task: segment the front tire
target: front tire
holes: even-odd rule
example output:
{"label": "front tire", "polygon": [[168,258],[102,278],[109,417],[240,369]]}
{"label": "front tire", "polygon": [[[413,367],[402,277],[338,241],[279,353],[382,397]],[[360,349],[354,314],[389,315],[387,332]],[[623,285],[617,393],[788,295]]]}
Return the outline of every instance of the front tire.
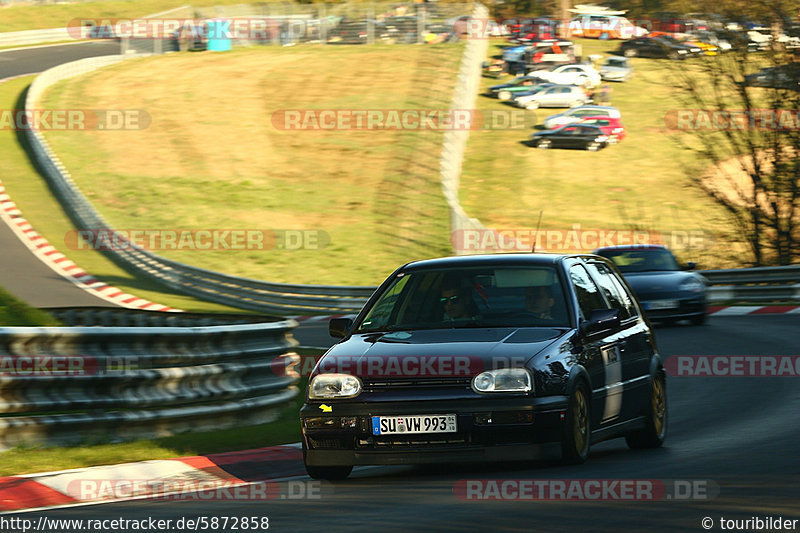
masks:
{"label": "front tire", "polygon": [[544,149],[548,149],[552,147],[552,141],[547,139],[544,139],[537,142],[537,148]]}
{"label": "front tire", "polygon": [[586,150],[594,152],[599,150],[600,148],[600,143],[594,141],[586,145]]}
{"label": "front tire", "polygon": [[624,50],[623,55],[628,58],[631,58],[636,56],[637,55],[637,51],[632,48],[628,48]]}
{"label": "front tire", "polygon": [[577,385],[571,394],[562,429],[562,462],[566,464],[580,464],[585,462],[588,456],[591,437],[590,398],[585,385],[582,383]]}
{"label": "front tire", "polygon": [[667,405],[666,382],[664,373],[662,369],[651,381],[650,388],[650,397],[646,420],[646,425],[645,429],[626,435],[626,442],[631,449],[639,449],[660,447],[664,442],[666,435],[668,423]]}
{"label": "front tire", "polygon": [[535,110],[539,108],[539,103],[535,101],[532,101],[525,104],[525,108],[528,110]]}
{"label": "front tire", "polygon": [[506,101],[510,99],[511,97],[511,92],[509,91],[500,91],[498,94],[498,99],[501,101]]}

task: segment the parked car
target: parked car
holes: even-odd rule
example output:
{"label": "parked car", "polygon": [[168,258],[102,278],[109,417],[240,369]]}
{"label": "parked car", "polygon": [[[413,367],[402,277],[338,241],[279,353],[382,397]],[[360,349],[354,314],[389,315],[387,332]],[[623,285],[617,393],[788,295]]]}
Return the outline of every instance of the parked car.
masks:
{"label": "parked car", "polygon": [[630,78],[634,70],[629,61],[626,57],[613,56],[606,59],[605,61],[598,71],[602,79],[606,81],[616,81],[625,82]]}
{"label": "parked car", "polygon": [[706,43],[712,44],[718,47],[718,52],[723,53],[732,50],[732,44],[727,39],[723,38],[716,33],[710,30],[702,30],[698,29],[688,33],[688,35]]}
{"label": "parked car", "polygon": [[769,88],[788,89],[800,91],[800,63],[792,63],[788,64],[765,68],[758,72],[745,77],[744,84],[749,86]]}
{"label": "parked car", "polygon": [[627,39],[644,36],[648,33],[647,29],[636,26],[626,18],[622,16],[597,13],[598,14],[582,14],[572,19],[569,24],[570,36],[589,38],[602,39]]}
{"label": "parked car", "polygon": [[700,274],[688,271],[695,267],[694,262],[681,267],[673,254],[665,247],[658,245],[609,246],[595,250],[595,254],[611,259],[615,263],[637,295],[647,316],[652,319],[672,322],[687,318],[693,325],[701,325],[707,321],[707,280]]}
{"label": "parked car", "polygon": [[597,87],[601,82],[601,77],[598,71],[589,65],[579,64],[569,64],[556,67],[549,70],[534,71],[530,75],[543,81],[561,85],[577,85],[589,87]]}
{"label": "parked car", "polygon": [[609,136],[604,133],[601,128],[595,125],[570,124],[551,130],[545,130],[537,132],[532,135],[530,144],[538,148],[544,149],[555,148],[575,148],[584,149],[590,151],[597,151],[607,146],[610,142]]}
{"label": "parked car", "polygon": [[508,100],[516,93],[530,90],[539,83],[539,80],[530,76],[522,76],[513,79],[506,83],[492,86],[487,89],[487,95],[495,97],[503,101]]}
{"label": "parked car", "polygon": [[715,56],[718,52],[718,47],[712,44],[703,42],[686,34],[681,34],[673,35],[662,32],[653,32],[648,36],[652,38],[657,37],[677,45],[683,45],[692,48],[700,48],[698,55]]}
{"label": "parked car", "polygon": [[523,60],[523,54],[528,45],[522,45],[509,47],[504,48],[502,54],[502,59],[508,63],[519,62]]}
{"label": "parked car", "polygon": [[570,85],[548,85],[539,86],[529,94],[523,94],[514,96],[512,101],[516,106],[531,110],[543,107],[577,107],[586,104],[590,99],[581,87]]}
{"label": "parked car", "polygon": [[585,117],[580,119],[576,124],[580,124],[593,125],[599,127],[608,138],[608,144],[614,144],[623,140],[626,136],[626,131],[620,118],[613,118],[606,116],[592,116],[590,117]]}
{"label": "parked car", "polygon": [[589,105],[585,105],[579,107],[573,108],[558,114],[552,115],[548,117],[544,120],[543,125],[546,129],[552,129],[567,124],[573,123],[587,117],[600,117],[604,116],[614,118],[621,118],[621,113],[617,108],[609,106]]}
{"label": "parked car", "polygon": [[652,38],[651,37],[634,39],[623,42],[620,46],[620,53],[626,57],[634,57],[638,56],[642,57],[655,58],[683,59],[702,53],[702,49],[671,42],[658,37]]}
{"label": "parked car", "polygon": [[354,465],[387,465],[455,462],[528,461],[541,457],[560,457],[564,463],[581,463],[587,459],[591,443],[623,437],[631,448],[659,447],[665,440],[668,424],[665,371],[651,329],[632,291],[610,261],[591,255],[500,254],[444,258],[413,262],[400,267],[385,280],[355,319],[335,318],[329,322],[329,335],[340,340],[321,357],[311,374],[300,416],[303,460],[308,473],[312,478],[341,479],[348,476]]}

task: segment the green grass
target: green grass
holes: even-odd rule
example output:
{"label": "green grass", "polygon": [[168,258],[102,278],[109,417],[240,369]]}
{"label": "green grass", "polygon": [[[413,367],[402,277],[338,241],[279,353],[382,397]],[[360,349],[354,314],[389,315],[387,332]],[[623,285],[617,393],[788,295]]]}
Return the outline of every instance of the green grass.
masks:
{"label": "green grass", "polygon": [[2,288],[0,288],[0,326],[56,326],[61,323],[45,312],[30,306],[19,300]]}
{"label": "green grass", "polygon": [[[129,273],[100,253],[68,249],[65,245],[65,236],[74,226],[42,178],[33,166],[22,144],[24,138],[12,131],[2,130],[0,134],[0,158],[3,162],[0,177],[10,196],[38,232],[63,253],[86,271],[103,281],[139,297],[176,308],[196,312],[243,312],[236,309],[195,299],[175,292],[147,279],[137,277]],[[32,80],[33,76],[10,81],[0,86],[0,109],[21,109],[26,88]]]}
{"label": "green grass", "polygon": [[[665,123],[666,112],[686,107],[674,85],[677,76],[676,65],[670,61],[634,58],[635,75],[626,83],[612,83],[612,105],[620,108],[628,137],[620,143],[595,153],[578,150],[539,150],[523,144],[535,130],[530,128],[473,132],[468,143],[461,181],[460,197],[466,212],[490,227],[501,229],[536,229],[540,210],[542,215],[541,229],[568,230],[577,225],[584,229],[642,229],[663,233],[678,230],[697,231],[705,237],[695,248],[676,249],[684,259],[699,261],[705,269],[737,263],[741,248],[722,210],[691,184],[691,176],[708,170],[708,164],[681,146],[678,140],[692,144],[691,134],[668,129]],[[527,115],[527,119],[540,125],[547,116],[564,111],[560,109],[522,110],[480,95],[478,109],[510,111]],[[607,57],[619,43],[580,39],[584,56],[599,52]],[[681,63],[677,68],[698,70],[699,58]],[[483,78],[482,90],[503,80]],[[495,42],[489,54],[500,53],[499,43]]]}
{"label": "green grass", "polygon": [[286,131],[272,125],[273,114],[283,109],[443,109],[449,104],[462,47],[457,45],[325,47],[302,45],[293,47],[255,47],[222,54],[179,54],[134,60],[58,84],[45,97],[43,107],[145,109],[153,121],[142,131],[47,131],[48,141],[98,210],[117,228],[310,230],[323,232],[331,240],[326,247],[291,250],[268,247],[262,250],[157,251],[164,257],[226,273],[271,281],[343,285],[377,285],[390,271],[408,260],[446,255],[449,251],[449,219],[439,180],[438,163],[442,131]]}

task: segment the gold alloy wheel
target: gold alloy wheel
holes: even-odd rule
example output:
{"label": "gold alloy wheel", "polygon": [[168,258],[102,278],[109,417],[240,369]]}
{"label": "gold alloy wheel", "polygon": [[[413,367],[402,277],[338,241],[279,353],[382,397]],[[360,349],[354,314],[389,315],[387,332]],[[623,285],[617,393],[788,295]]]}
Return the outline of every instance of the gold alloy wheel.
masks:
{"label": "gold alloy wheel", "polygon": [[653,425],[656,435],[661,436],[663,432],[664,428],[666,412],[666,405],[663,378],[659,376],[653,382],[651,403],[652,401],[653,419]]}
{"label": "gold alloy wheel", "polygon": [[574,441],[577,453],[582,454],[586,448],[588,440],[588,410],[585,396],[582,388],[576,388],[573,409],[573,431]]}

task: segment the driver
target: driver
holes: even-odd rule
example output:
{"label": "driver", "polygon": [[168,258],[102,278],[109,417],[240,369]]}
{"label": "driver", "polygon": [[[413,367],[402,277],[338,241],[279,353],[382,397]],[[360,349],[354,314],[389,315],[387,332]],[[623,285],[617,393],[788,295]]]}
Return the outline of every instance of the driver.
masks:
{"label": "driver", "polygon": [[552,320],[551,310],[556,300],[552,297],[552,288],[548,285],[543,286],[531,286],[526,289],[525,296],[526,310],[532,313],[541,319],[548,319]]}
{"label": "driver", "polygon": [[441,289],[441,297],[440,301],[444,309],[446,319],[460,319],[471,318],[478,314],[471,296],[471,292],[470,288],[451,283],[445,283]]}

